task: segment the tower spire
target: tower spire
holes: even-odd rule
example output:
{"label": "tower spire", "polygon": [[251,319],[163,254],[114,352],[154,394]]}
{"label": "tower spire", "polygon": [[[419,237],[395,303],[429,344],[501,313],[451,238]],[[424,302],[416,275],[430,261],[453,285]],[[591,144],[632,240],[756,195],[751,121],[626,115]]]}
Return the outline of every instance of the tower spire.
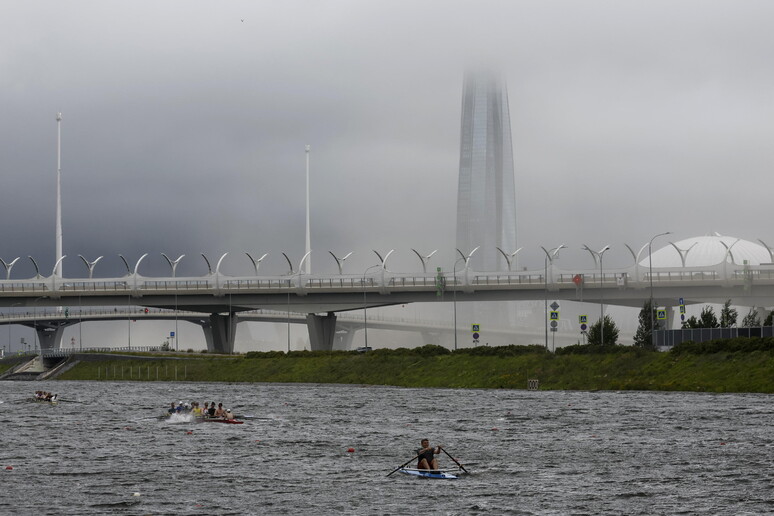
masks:
{"label": "tower spire", "polygon": [[61,129],[62,113],[58,112],[56,116],[57,126],[57,172],[56,227],[56,265],[55,276],[62,277],[62,266],[61,262],[62,254],[62,232],[61,209]]}
{"label": "tower spire", "polygon": [[310,199],[309,176],[309,161],[310,145],[305,145],[306,163],[306,240],[305,251],[307,256],[305,264],[305,271],[307,275],[311,273],[311,255],[309,254],[311,250],[310,239]]}

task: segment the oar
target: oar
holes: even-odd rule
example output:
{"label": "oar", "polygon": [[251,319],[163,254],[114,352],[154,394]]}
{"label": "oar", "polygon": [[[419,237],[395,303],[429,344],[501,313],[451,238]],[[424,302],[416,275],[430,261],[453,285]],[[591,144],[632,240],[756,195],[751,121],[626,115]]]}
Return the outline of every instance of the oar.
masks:
{"label": "oar", "polygon": [[469,472],[453,457],[443,448],[440,449],[459,466],[464,472],[469,474]]}
{"label": "oar", "polygon": [[423,454],[421,453],[414,457],[386,475],[388,477],[390,476],[394,473],[407,465],[418,458]]}

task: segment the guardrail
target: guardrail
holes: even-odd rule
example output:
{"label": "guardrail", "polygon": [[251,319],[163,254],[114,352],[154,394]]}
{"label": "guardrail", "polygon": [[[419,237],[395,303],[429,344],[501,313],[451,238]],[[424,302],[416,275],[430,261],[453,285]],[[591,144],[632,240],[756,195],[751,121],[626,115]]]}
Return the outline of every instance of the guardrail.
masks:
{"label": "guardrail", "polygon": [[118,348],[104,347],[75,348],[47,349],[42,350],[40,355],[47,358],[52,357],[65,357],[73,354],[84,353],[101,353],[132,352],[158,352],[163,350],[158,346],[134,346],[132,347],[122,347]]}

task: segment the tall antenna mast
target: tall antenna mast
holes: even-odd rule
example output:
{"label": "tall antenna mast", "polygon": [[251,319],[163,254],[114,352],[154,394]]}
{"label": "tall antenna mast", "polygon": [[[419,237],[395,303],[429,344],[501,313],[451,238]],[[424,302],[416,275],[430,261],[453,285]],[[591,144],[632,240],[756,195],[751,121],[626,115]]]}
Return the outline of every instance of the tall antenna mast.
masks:
{"label": "tall antenna mast", "polygon": [[62,254],[62,233],[61,210],[61,127],[62,113],[58,112],[56,116],[57,126],[57,188],[56,211],[56,269],[54,273],[58,277],[62,278],[62,266],[61,262]]}
{"label": "tall antenna mast", "polygon": [[305,248],[307,256],[305,267],[306,275],[311,274],[311,255],[309,254],[311,250],[310,239],[310,199],[309,176],[309,161],[310,145],[306,145],[305,149],[306,159],[306,246]]}

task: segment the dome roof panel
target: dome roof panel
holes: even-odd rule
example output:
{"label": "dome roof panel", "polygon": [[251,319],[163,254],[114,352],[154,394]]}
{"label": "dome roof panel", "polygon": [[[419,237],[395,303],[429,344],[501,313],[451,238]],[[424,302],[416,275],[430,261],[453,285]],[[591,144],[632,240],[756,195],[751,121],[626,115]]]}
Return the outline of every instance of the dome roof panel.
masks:
{"label": "dome roof panel", "polygon": [[[681,250],[686,258],[685,266],[689,267],[718,265],[725,260],[729,263],[741,265],[746,261],[751,265],[758,265],[762,263],[770,263],[773,259],[764,245],[730,236],[714,235],[688,238],[663,247],[653,252],[652,259],[652,267],[682,267],[682,262],[680,254],[674,246]],[[646,267],[650,265],[647,253],[644,259],[640,261],[640,265]]]}

